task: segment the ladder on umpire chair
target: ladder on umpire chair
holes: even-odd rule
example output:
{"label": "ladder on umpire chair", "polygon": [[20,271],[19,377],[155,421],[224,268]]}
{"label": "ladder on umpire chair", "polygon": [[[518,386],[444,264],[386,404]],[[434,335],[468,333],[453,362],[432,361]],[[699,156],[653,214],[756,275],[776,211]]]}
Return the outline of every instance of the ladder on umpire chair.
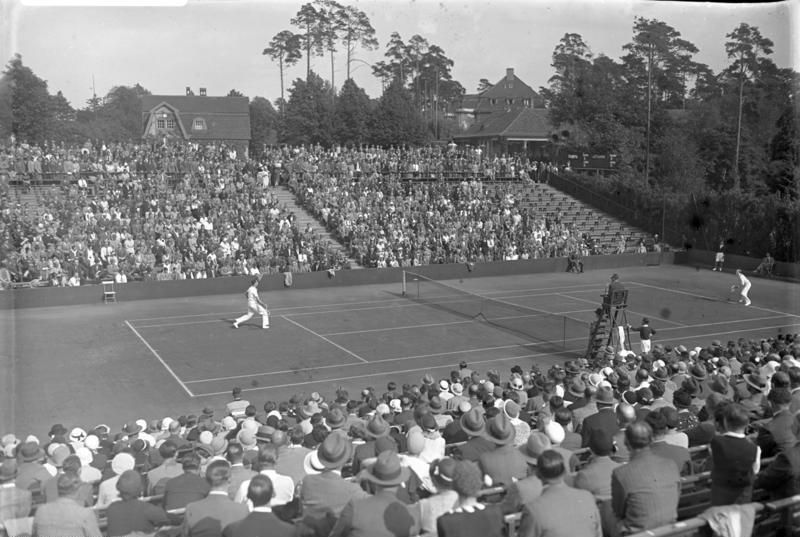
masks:
{"label": "ladder on umpire chair", "polygon": [[[609,296],[604,294],[602,307],[597,309],[598,318],[592,325],[585,359],[596,365],[603,360],[606,346],[610,346],[616,350],[630,350],[630,331],[629,331],[626,311],[627,307],[628,290],[616,290]],[[622,330],[622,338],[620,332]]]}

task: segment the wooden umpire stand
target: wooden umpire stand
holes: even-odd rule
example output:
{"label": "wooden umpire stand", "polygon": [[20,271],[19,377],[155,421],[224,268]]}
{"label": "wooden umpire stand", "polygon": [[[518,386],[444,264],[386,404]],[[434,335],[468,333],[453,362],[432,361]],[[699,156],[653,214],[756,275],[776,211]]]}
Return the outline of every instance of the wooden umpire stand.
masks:
{"label": "wooden umpire stand", "polygon": [[[602,307],[597,310],[598,318],[591,326],[589,342],[585,359],[596,362],[602,360],[605,353],[605,348],[610,346],[617,350],[630,350],[630,333],[626,310],[627,310],[628,290],[617,284],[617,288],[610,289],[608,293],[602,296]],[[622,327],[624,338],[620,338],[620,327]]]}

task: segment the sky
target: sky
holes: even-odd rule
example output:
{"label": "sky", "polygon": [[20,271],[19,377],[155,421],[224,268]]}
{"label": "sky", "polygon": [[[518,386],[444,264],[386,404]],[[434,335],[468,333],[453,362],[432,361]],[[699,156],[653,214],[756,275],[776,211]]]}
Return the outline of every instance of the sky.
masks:
{"label": "sky", "polygon": [[[283,0],[65,0],[85,5],[64,7],[64,0],[0,0],[0,55],[9,60],[17,52],[27,66],[47,82],[52,95],[60,90],[75,108],[83,108],[94,90],[102,97],[114,86],[140,84],[155,94],[183,94],[186,86],[207,88],[208,95],[225,95],[233,88],[250,97],[263,96],[273,101],[280,96],[279,67],[261,53],[275,34],[286,29],[296,30],[289,21],[304,2]],[[382,60],[390,34],[396,30],[406,42],[416,33],[442,48],[454,62],[452,74],[470,93],[475,91],[481,78],[496,82],[504,76],[506,68],[514,68],[517,76],[535,89],[546,85],[553,71],[550,65],[553,49],[565,33],[579,33],[595,55],[602,54],[617,59],[622,55],[622,46],[632,39],[634,17],[654,18],[669,24],[700,49],[694,60],[707,64],[717,73],[729,63],[724,50],[725,36],[743,21],[757,28],[775,43],[772,59],[780,66],[800,70],[800,40],[796,34],[800,17],[800,0],[762,4],[723,4],[621,0],[352,0],[339,0],[365,11],[374,26],[381,47],[373,52],[358,50],[357,58],[371,64]],[[356,63],[352,78],[373,97],[379,97],[382,87],[367,65]],[[305,75],[305,58],[286,72],[286,86]],[[314,57],[311,67],[326,79],[330,79],[330,60]],[[340,87],[345,75],[344,54],[336,56],[336,87]],[[165,7],[165,3],[184,1],[181,7]]]}

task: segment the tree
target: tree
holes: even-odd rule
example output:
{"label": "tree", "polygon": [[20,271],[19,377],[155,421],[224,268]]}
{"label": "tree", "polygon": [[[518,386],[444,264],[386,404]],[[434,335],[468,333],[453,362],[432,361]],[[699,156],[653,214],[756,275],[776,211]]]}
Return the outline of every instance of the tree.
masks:
{"label": "tree", "polygon": [[139,138],[142,134],[141,111],[141,97],[151,93],[138,83],[133,86],[117,86],[111,89],[104,100],[104,104],[99,112],[100,116],[113,125],[113,131],[112,138],[120,140],[127,140]]}
{"label": "tree", "polygon": [[227,97],[244,97],[244,95],[239,91],[235,89],[232,89],[228,92]]}
{"label": "tree", "polygon": [[581,119],[583,100],[586,96],[586,87],[590,82],[591,60],[592,54],[588,46],[579,34],[565,34],[556,46],[552,55],[552,63],[555,73],[549,80],[550,88],[541,88],[541,94],[550,105],[552,121],[556,124],[567,123],[577,123]]}
{"label": "tree", "polygon": [[50,105],[53,119],[57,121],[71,121],[75,119],[75,111],[60,90],[56,93],[57,94],[50,97]]}
{"label": "tree", "polygon": [[758,73],[761,57],[772,53],[773,42],[769,39],[763,37],[757,27],[752,27],[745,23],[741,23],[738,27],[725,36],[730,40],[725,45],[726,55],[734,62],[726,69],[726,73],[738,80],[738,106],[735,151],[732,172],[734,189],[740,189],[740,158],[743,108],[745,83]]}
{"label": "tree", "polygon": [[364,12],[353,6],[344,6],[338,13],[338,17],[340,21],[341,33],[341,38],[345,46],[347,79],[351,79],[351,64],[356,60],[355,55],[356,47],[360,47],[367,50],[374,50],[378,48],[379,43],[375,35],[375,31],[368,17]]}
{"label": "tree", "polygon": [[373,106],[369,97],[363,89],[357,86],[353,80],[349,78],[343,84],[336,107],[335,116],[335,136],[340,144],[359,145],[368,141],[370,136],[369,123]]}
{"label": "tree", "polygon": [[342,20],[339,13],[344,7],[334,0],[314,0],[318,15],[319,21],[319,33],[324,49],[330,54],[330,60],[331,76],[330,81],[333,92],[335,93],[335,55],[340,34],[343,30],[342,25]]}
{"label": "tree", "polygon": [[[281,93],[281,102],[285,102],[284,89],[284,74],[285,68],[296,64],[302,56],[301,51],[301,36],[295,34],[288,30],[283,30],[274,36],[270,42],[269,46],[263,50],[262,54],[270,57],[273,61],[277,61],[279,65]],[[284,108],[282,105],[280,108],[282,115],[284,112]]]}
{"label": "tree", "polygon": [[408,76],[408,69],[406,69],[407,55],[407,46],[398,32],[392,32],[384,56],[389,60],[377,62],[372,68],[374,75],[383,81],[385,87],[389,86],[395,79],[399,79],[404,87]]}
{"label": "tree", "polygon": [[250,154],[255,157],[263,152],[264,146],[273,145],[277,142],[277,132],[279,117],[275,109],[269,101],[262,97],[254,97],[250,102],[249,107],[251,131],[250,150]]}
{"label": "tree", "polygon": [[634,23],[634,35],[632,41],[622,47],[629,52],[622,61],[630,71],[631,81],[636,85],[640,84],[643,77],[646,81],[646,110],[644,182],[649,181],[653,109],[654,99],[654,88],[658,89],[657,99],[664,102],[666,95],[680,93],[682,98],[685,93],[685,74],[692,69],[691,55],[699,51],[694,44],[680,38],[681,34],[671,26],[659,20],[636,17]]}
{"label": "tree", "polygon": [[322,31],[323,14],[311,3],[307,3],[302,6],[290,23],[304,31],[299,35],[301,41],[302,47],[305,51],[307,66],[306,78],[309,79],[311,75],[311,60],[312,56],[322,56],[324,52],[324,43]]}
{"label": "tree", "polygon": [[307,81],[297,79],[289,91],[290,97],[286,105],[284,128],[281,141],[290,144],[312,144],[331,145],[334,139],[333,132],[333,120],[334,114],[331,102],[327,97],[331,91],[330,85],[321,79],[313,70]]}
{"label": "tree", "polygon": [[41,143],[47,139],[52,119],[52,110],[47,86],[47,82],[35,75],[32,70],[23,64],[21,56],[17,53],[8,63],[3,73],[9,82],[10,92],[11,131],[19,140],[31,143]]}
{"label": "tree", "polygon": [[373,117],[372,132],[372,137],[375,143],[386,146],[391,145],[417,144],[424,141],[424,126],[410,93],[403,85],[401,79],[395,79],[387,88],[381,97],[376,111]]}

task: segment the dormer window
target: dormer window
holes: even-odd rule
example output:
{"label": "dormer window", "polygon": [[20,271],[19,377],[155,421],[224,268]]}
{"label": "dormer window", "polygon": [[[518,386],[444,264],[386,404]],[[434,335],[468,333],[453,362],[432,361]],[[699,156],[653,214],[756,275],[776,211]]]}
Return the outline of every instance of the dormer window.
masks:
{"label": "dormer window", "polygon": [[164,129],[166,124],[166,121],[163,119],[157,119],[157,128],[160,129]]}
{"label": "dormer window", "polygon": [[174,129],[176,125],[175,124],[175,120],[172,118],[170,118],[166,120],[166,128],[169,129]]}
{"label": "dormer window", "polygon": [[206,124],[204,119],[200,118],[196,118],[193,122],[193,130],[206,130]]}

